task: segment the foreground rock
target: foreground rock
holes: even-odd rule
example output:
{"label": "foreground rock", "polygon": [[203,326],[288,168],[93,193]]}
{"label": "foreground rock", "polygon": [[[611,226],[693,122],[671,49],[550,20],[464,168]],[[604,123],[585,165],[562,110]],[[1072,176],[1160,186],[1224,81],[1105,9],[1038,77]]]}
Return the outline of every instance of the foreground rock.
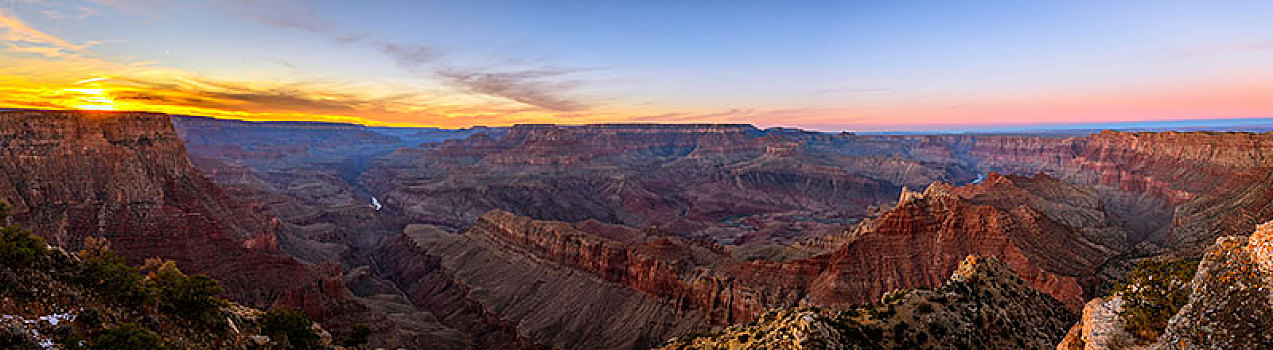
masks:
{"label": "foreground rock", "polygon": [[1121,314],[1127,313],[1121,296],[1095,299],[1086,306],[1082,320],[1071,329],[1071,335],[1058,345],[1057,350],[1074,349],[1265,349],[1273,347],[1273,335],[1267,331],[1273,327],[1273,221],[1259,226],[1250,237],[1222,237],[1208,249],[1198,265],[1196,273],[1184,288],[1188,293],[1187,303],[1171,316],[1165,327],[1152,333],[1160,335],[1153,339],[1141,339],[1131,336]]}
{"label": "foreground rock", "polygon": [[1003,263],[996,259],[968,256],[945,284],[933,290],[901,291],[887,294],[879,304],[842,309],[795,308],[770,312],[750,324],[731,327],[720,334],[676,337],[661,349],[903,349],[926,348],[951,349],[1048,349],[1063,336],[1067,325],[1075,317],[1061,303],[1046,294],[1033,290]]}
{"label": "foreground rock", "polygon": [[1189,301],[1170,321],[1156,347],[1169,349],[1184,348],[1265,349],[1273,347],[1273,335],[1267,331],[1273,328],[1273,222],[1261,225],[1249,238],[1222,238],[1207,251],[1192,282],[1192,292]]}
{"label": "foreground rock", "polygon": [[[333,348],[331,336],[320,326],[294,311],[278,309],[268,313],[221,299],[222,288],[215,281],[201,275],[195,276],[186,275],[171,261],[151,259],[140,269],[128,266],[100,240],[90,239],[85,250],[72,254],[58,248],[44,245],[44,241],[24,230],[0,224],[0,348],[7,349],[274,349],[297,348],[328,349]],[[8,217],[0,206],[0,221]]]}

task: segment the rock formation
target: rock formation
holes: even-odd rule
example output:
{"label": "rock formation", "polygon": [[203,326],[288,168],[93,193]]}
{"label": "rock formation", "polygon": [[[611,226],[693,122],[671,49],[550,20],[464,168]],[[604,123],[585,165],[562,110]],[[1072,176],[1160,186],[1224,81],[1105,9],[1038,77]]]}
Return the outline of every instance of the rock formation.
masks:
{"label": "rock formation", "polygon": [[[934,287],[958,264],[962,256],[973,254],[994,256],[1005,261],[1035,288],[1049,293],[1077,309],[1085,299],[1084,280],[1096,276],[1098,267],[1119,251],[1098,243],[1093,238],[1110,241],[1119,236],[1118,230],[1105,221],[1100,207],[1091,194],[1042,175],[1032,178],[1013,176],[1005,177],[991,173],[983,183],[961,187],[934,184],[922,193],[904,192],[896,207],[867,223],[854,238],[835,251],[819,258],[825,259],[827,267],[813,284],[810,299],[824,305],[863,302],[890,290],[904,288]],[[1080,227],[1092,230],[1086,236]],[[1111,233],[1116,237],[1104,237]]]}
{"label": "rock formation", "polygon": [[1262,349],[1273,347],[1273,336],[1266,331],[1273,326],[1273,221],[1259,226],[1250,237],[1222,237],[1207,250],[1188,284],[1180,287],[1188,291],[1188,302],[1171,316],[1157,338],[1150,341],[1131,337],[1120,314],[1125,308],[1123,298],[1118,295],[1091,300],[1084,311],[1084,316],[1057,349]]}
{"label": "rock formation", "polygon": [[[845,307],[874,300],[890,290],[937,287],[969,253],[1000,257],[1030,284],[1079,309],[1100,266],[1117,251],[1089,240],[1118,232],[1103,221],[1103,213],[1090,191],[1042,175],[1032,178],[991,174],[983,184],[958,187],[936,184],[923,193],[905,192],[897,206],[860,227],[832,252],[784,261],[745,261],[734,256],[728,247],[706,240],[691,240],[657,229],[639,230],[593,220],[574,224],[530,219],[501,211],[488,212],[463,234],[451,234],[434,227],[413,226],[383,246],[374,259],[382,274],[402,286],[412,300],[437,315],[446,326],[494,337],[489,344],[544,344],[560,348],[614,347],[641,348],[663,337],[753,320],[770,308],[806,305]],[[610,306],[567,317],[561,314],[589,302]],[[1086,232],[1064,223],[1085,223]],[[1053,203],[1039,193],[1059,199]]]}
{"label": "rock formation", "polygon": [[[770,308],[806,305],[845,307],[874,300],[892,289],[937,288],[966,255],[994,256],[1006,263],[1028,284],[1077,310],[1126,272],[1132,259],[1152,256],[1197,257],[1219,236],[1248,233],[1253,225],[1273,218],[1273,172],[1268,162],[1273,140],[1269,134],[1104,132],[1090,135],[880,135],[830,134],[778,128],[761,130],[747,125],[537,125],[459,130],[373,128],[321,123],[253,123],[179,117],[178,132],[189,142],[193,163],[252,210],[235,218],[279,216],[271,231],[279,251],[341,271],[356,300],[405,323],[426,319],[422,332],[466,337],[456,343],[484,347],[646,347],[664,338],[755,319]],[[606,308],[583,308],[601,302]]]}
{"label": "rock formation", "polygon": [[1049,348],[1063,336],[1066,324],[1074,317],[1060,302],[1043,293],[1033,290],[1004,264],[996,259],[970,256],[963,260],[947,282],[932,290],[898,291],[887,295],[877,304],[834,310],[814,308],[800,308],[771,311],[752,323],[730,327],[719,334],[681,336],[671,340],[661,349],[903,349],[926,348],[1037,349]]}
{"label": "rock formation", "polygon": [[[530,223],[526,219],[496,212],[485,217],[465,235],[450,234],[436,228],[419,225],[408,227],[405,234],[387,242],[375,256],[376,264],[389,279],[397,283],[415,304],[437,315],[443,324],[475,334],[478,347],[509,346],[527,348],[537,344],[560,348],[648,348],[672,334],[681,334],[708,325],[703,311],[678,305],[653,295],[660,278],[678,278],[674,275],[637,275],[632,272],[646,271],[626,263],[636,263],[643,257],[620,244],[596,237],[583,237],[569,224],[552,222]],[[515,233],[500,229],[503,220],[522,221]],[[662,261],[644,257],[647,268],[658,269]],[[530,241],[557,238],[552,244],[537,245]],[[579,271],[580,264],[595,264],[591,270]],[[570,248],[550,255],[545,249]],[[658,242],[651,242],[647,249],[659,249]],[[646,290],[633,290],[635,285],[646,285]],[[594,254],[581,260],[579,254]],[[518,232],[532,235],[516,237]],[[640,278],[657,279],[643,282]]]}
{"label": "rock formation", "polygon": [[744,125],[592,125],[573,127],[518,125],[500,139],[478,136],[423,148],[401,150],[372,163],[360,179],[389,206],[401,208],[411,220],[462,230],[488,211],[498,209],[539,219],[575,222],[591,219],[635,227],[653,227],[683,235],[708,235],[723,241],[793,241],[832,232],[864,214],[867,207],[895,196],[897,186],[847,171],[825,160],[801,151],[801,143]]}
{"label": "rock formation", "polygon": [[[78,249],[85,236],[109,239],[113,248],[135,266],[150,256],[173,260],[189,272],[211,275],[223,284],[233,300],[255,307],[286,305],[305,311],[311,317],[346,330],[354,322],[386,324],[356,301],[344,284],[343,273],[338,265],[305,265],[280,250],[277,229],[280,223],[259,204],[246,203],[222,190],[192,165],[167,115],[140,113],[19,111],[0,113],[0,202],[11,204],[16,222],[46,238],[50,243],[69,249]],[[442,338],[425,336],[435,343]]]}

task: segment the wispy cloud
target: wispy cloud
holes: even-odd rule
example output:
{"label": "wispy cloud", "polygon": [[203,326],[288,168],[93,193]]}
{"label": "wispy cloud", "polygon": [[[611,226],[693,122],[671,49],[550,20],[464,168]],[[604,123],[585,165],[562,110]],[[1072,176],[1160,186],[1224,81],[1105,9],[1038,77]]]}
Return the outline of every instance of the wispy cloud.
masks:
{"label": "wispy cloud", "polygon": [[440,55],[435,50],[421,45],[406,45],[379,40],[375,40],[368,43],[378,48],[385,54],[393,58],[400,66],[409,67],[415,67],[434,60]]}
{"label": "wispy cloud", "polygon": [[642,116],[634,117],[634,120],[652,122],[675,122],[698,121],[714,121],[731,120],[754,114],[756,110],[752,108],[730,108],[725,110],[703,113],[683,112],[663,113],[665,114]]}
{"label": "wispy cloud", "polygon": [[332,19],[317,13],[309,3],[297,1],[232,0],[225,3],[232,11],[265,25],[308,32],[338,43],[356,45],[362,45],[376,49],[393,59],[399,65],[408,68],[413,68],[432,61],[438,57],[437,51],[429,47],[420,44],[396,42],[361,33],[345,30]]}
{"label": "wispy cloud", "polygon": [[438,75],[449,80],[453,84],[464,90],[475,93],[508,99],[529,105],[554,111],[576,111],[588,108],[587,104],[561,96],[561,92],[568,91],[577,86],[579,82],[560,79],[576,70],[552,69],[543,69],[500,72],[473,71],[450,68],[438,70]]}
{"label": "wispy cloud", "polygon": [[[94,51],[97,41],[74,42],[40,30],[9,11],[0,10],[0,49],[10,54],[6,65],[0,65],[0,106],[34,108],[81,108],[90,103],[119,110],[134,110],[253,119],[292,120],[320,120],[374,124],[458,126],[539,122],[588,122],[600,114],[611,114],[616,121],[630,116],[583,101],[574,93],[587,82],[583,78],[589,69],[545,67],[515,59],[505,59],[495,66],[475,67],[445,62],[445,55],[427,44],[399,41],[346,29],[333,20],[315,12],[307,2],[222,0],[243,17],[269,26],[310,33],[339,45],[366,48],[380,52],[418,81],[325,81],[312,78],[302,81],[233,81],[213,79],[191,71],[125,57],[104,56]],[[182,4],[159,0],[97,0],[92,5],[104,13],[159,18]],[[29,13],[55,20],[98,19],[98,10],[59,3],[34,10]],[[300,70],[286,61],[277,63],[293,70]]]}
{"label": "wispy cloud", "polygon": [[[86,105],[121,110],[140,110],[182,114],[277,120],[319,120],[373,124],[460,126],[479,124],[499,125],[514,122],[556,120],[551,111],[581,109],[583,104],[542,92],[547,90],[562,91],[570,88],[572,83],[560,79],[574,71],[562,69],[525,70],[491,73],[451,69],[445,77],[433,74],[431,59],[435,53],[423,46],[407,45],[336,30],[319,17],[302,14],[288,14],[274,23],[324,34],[337,41],[370,46],[381,50],[405,67],[421,66],[428,73],[421,73],[454,85],[456,92],[437,91],[417,86],[385,85],[391,82],[291,81],[229,81],[206,78],[197,73],[148,63],[99,57],[91,51],[94,41],[78,44],[36,29],[10,12],[0,10],[0,50],[22,54],[9,57],[5,65],[0,65],[0,106],[34,108],[82,108]],[[473,96],[495,96],[499,99],[474,99]],[[112,6],[132,6],[113,1]]]}
{"label": "wispy cloud", "polygon": [[100,12],[96,9],[84,6],[77,6],[74,13],[69,14],[63,11],[55,9],[50,9],[42,10],[39,12],[48,18],[56,21],[69,20],[82,21],[90,17],[100,14]]}
{"label": "wispy cloud", "polygon": [[569,75],[581,69],[537,68],[524,68],[518,67],[482,69],[452,67],[436,63],[445,54],[431,46],[415,43],[406,43],[373,36],[344,29],[332,19],[315,12],[312,7],[302,2],[282,1],[232,0],[231,4],[234,11],[263,24],[283,28],[305,31],[338,43],[364,46],[376,49],[413,74],[432,75],[463,92],[500,98],[552,111],[577,111],[587,109],[589,105],[563,95],[583,83],[577,79],[570,79]]}
{"label": "wispy cloud", "polygon": [[168,8],[173,1],[171,0],[90,0],[100,5],[120,10],[130,14],[141,15],[153,15]]}
{"label": "wispy cloud", "polygon": [[52,58],[65,57],[83,49],[85,45],[77,45],[29,26],[15,15],[5,10],[0,10],[0,39],[9,50],[21,52],[38,54]]}

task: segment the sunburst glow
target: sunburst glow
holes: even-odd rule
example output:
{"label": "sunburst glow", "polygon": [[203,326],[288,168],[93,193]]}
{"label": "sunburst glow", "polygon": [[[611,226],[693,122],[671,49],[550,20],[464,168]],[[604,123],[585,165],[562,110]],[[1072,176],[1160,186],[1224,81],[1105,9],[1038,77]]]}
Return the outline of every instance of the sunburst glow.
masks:
{"label": "sunburst glow", "polygon": [[[479,2],[459,2],[441,9],[426,2],[387,3],[276,1],[163,1],[165,6],[138,6],[142,1],[21,1],[0,9],[0,108],[130,110],[256,120],[307,120],[381,125],[458,127],[526,123],[685,122],[736,123],[832,130],[914,130],[976,126],[1266,117],[1273,115],[1273,67],[1265,14],[1273,12],[1273,1],[1210,7],[1188,3],[1162,7],[1134,3],[1115,6],[1093,1],[1035,2],[1006,6],[992,2],[960,5],[917,6],[894,2],[813,1],[797,7],[744,1],[734,5],[671,5],[678,2],[501,2],[498,16]],[[1042,20],[1013,20],[1047,14]]]}
{"label": "sunburst glow", "polygon": [[[60,95],[64,96],[66,104],[76,109],[85,110],[115,110],[117,109],[114,101],[105,88],[68,88],[60,90]],[[98,81],[91,79],[80,82],[85,82]]]}

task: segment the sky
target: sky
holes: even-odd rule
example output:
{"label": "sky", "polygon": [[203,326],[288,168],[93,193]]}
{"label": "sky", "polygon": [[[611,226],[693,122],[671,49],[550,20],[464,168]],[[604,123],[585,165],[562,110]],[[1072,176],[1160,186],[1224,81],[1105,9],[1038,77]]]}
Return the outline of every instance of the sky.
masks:
{"label": "sky", "polygon": [[375,125],[457,127],[527,123],[573,124],[619,122],[698,123],[746,123],[834,131],[884,131],[1148,121],[1273,117],[1273,2],[1267,1],[548,1],[332,1],[0,0],[0,108],[139,110],[255,120],[317,120]]}

